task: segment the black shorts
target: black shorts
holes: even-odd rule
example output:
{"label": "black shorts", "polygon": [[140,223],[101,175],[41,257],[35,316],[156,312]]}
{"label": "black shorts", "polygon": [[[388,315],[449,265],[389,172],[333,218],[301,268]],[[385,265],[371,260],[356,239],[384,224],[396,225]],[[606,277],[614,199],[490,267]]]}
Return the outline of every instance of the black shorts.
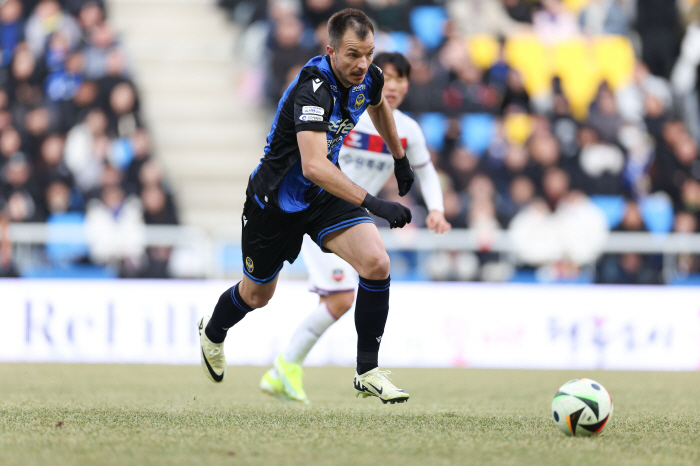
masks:
{"label": "black shorts", "polygon": [[271,206],[263,204],[247,195],[244,206],[242,220],[242,236],[241,240],[244,274],[256,284],[264,284],[273,280],[282,268],[284,260],[292,264],[300,252],[304,234],[308,234],[320,247],[326,234],[361,223],[373,222],[366,210],[326,192],[322,191],[306,210],[292,213],[285,213]]}

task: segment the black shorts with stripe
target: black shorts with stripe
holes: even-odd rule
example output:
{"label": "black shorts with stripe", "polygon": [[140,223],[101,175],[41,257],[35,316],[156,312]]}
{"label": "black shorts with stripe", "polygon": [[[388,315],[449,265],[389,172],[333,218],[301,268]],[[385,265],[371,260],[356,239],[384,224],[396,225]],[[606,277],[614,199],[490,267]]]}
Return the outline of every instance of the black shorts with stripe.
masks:
{"label": "black shorts with stripe", "polygon": [[281,270],[285,260],[292,264],[300,252],[304,234],[308,234],[320,247],[325,236],[329,233],[361,223],[373,222],[366,210],[322,190],[307,209],[299,212],[285,213],[248,195],[245,202],[242,218],[242,236],[241,241],[244,273],[253,283],[262,284],[271,282]]}

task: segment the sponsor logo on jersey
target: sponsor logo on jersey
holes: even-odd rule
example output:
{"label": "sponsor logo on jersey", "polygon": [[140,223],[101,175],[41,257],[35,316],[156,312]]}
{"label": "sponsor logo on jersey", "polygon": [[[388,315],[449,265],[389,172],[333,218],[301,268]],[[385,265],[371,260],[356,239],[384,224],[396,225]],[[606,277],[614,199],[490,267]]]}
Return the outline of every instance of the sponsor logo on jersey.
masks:
{"label": "sponsor logo on jersey", "polygon": [[254,265],[253,261],[250,257],[246,257],[245,262],[246,268],[249,273],[252,273],[254,269]]}
{"label": "sponsor logo on jersey", "polygon": [[315,93],[322,83],[321,79],[315,78],[312,83],[314,93]]}
{"label": "sponsor logo on jersey", "polygon": [[354,128],[354,123],[347,119],[342,120],[338,119],[330,122],[328,130],[336,134],[340,134],[345,135],[349,132]]}
{"label": "sponsor logo on jersey", "polygon": [[339,92],[337,87],[338,86],[330,84],[332,85],[330,85],[332,91],[337,93]]}
{"label": "sponsor logo on jersey", "polygon": [[355,110],[360,110],[362,107],[365,101],[365,97],[364,94],[358,94],[354,105]]}
{"label": "sponsor logo on jersey", "polygon": [[362,84],[355,86],[352,88],[352,92],[358,92],[362,91],[366,89],[366,84]]}
{"label": "sponsor logo on jersey", "polygon": [[343,270],[341,269],[334,269],[331,276],[334,281],[339,282],[343,280],[345,276]]}
{"label": "sponsor logo on jersey", "polygon": [[321,115],[325,114],[323,108],[315,106],[303,106],[302,109],[302,113],[304,114]]}
{"label": "sponsor logo on jersey", "polygon": [[302,115],[298,118],[302,121],[323,121],[323,117],[322,116],[314,115]]}
{"label": "sponsor logo on jersey", "polygon": [[[343,144],[344,145],[352,148],[365,150],[371,152],[387,154],[391,154],[387,146],[381,137],[381,136],[373,134],[369,134],[357,131],[351,131],[348,135]],[[407,138],[400,138],[401,145],[405,150],[407,147]]]}

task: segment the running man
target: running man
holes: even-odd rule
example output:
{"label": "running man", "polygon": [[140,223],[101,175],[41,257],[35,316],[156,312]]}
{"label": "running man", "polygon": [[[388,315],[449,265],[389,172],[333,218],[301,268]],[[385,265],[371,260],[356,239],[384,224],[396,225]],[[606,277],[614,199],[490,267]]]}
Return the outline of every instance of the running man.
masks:
{"label": "running man", "polygon": [[353,384],[358,395],[379,397],[383,403],[406,402],[410,394],[393,385],[384,372],[378,370],[378,352],[389,310],[390,262],[380,235],[367,211],[387,220],[392,228],[401,228],[411,221],[411,211],[401,204],[377,198],[352,182],[337,166],[340,148],[347,134],[354,128],[363,112],[367,111],[391,152],[400,195],[407,194],[414,180],[414,175],[398,136],[389,103],[381,96],[384,79],[380,69],[372,64],[374,49],[374,29],[368,17],[357,9],[344,9],[329,18],[327,55],[315,57],[305,65],[283,94],[267,140],[263,158],[250,177],[242,218],[242,255],[244,263],[244,278],[221,295],[211,317],[203,317],[199,322],[202,368],[213,382],[222,382],[227,371],[223,344],[228,330],[254,309],[264,307],[273,296],[283,261],[293,262],[300,252],[304,235],[308,234],[323,250],[334,253],[350,264],[359,273],[359,289],[356,302],[355,321],[358,338],[357,349],[357,367]]}
{"label": "running man", "polygon": [[[319,305],[297,328],[285,351],[276,358],[273,367],[260,380],[260,389],[282,400],[309,402],[303,387],[301,365],[309,352],[323,333],[353,306],[355,295],[356,273],[350,265],[337,256],[324,253],[309,237],[305,237],[302,248],[302,256],[309,272],[310,290],[320,295]],[[390,105],[401,142],[420,182],[421,192],[429,211],[426,221],[426,226],[440,235],[452,229],[450,223],[445,220],[440,182],[426,145],[424,136],[417,122],[398,110],[409,89],[410,63],[402,54],[393,52],[377,54],[373,63],[382,69],[384,78],[383,96]],[[348,135],[340,152],[340,165],[343,172],[353,181],[375,196],[382,188],[392,173],[391,155],[368,115],[364,114],[355,127]]]}

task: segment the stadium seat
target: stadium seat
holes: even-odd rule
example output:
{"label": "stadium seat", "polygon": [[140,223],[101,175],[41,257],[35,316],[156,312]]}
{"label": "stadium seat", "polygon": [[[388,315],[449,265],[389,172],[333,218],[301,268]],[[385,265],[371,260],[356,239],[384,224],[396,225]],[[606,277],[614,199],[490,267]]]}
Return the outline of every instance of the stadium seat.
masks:
{"label": "stadium seat", "polygon": [[508,142],[520,145],[524,145],[531,135],[534,129],[534,125],[532,117],[525,113],[509,113],[504,118],[503,125],[506,139]]}
{"label": "stadium seat", "polygon": [[635,63],[635,56],[634,51],[630,42],[626,37],[618,35],[602,35],[594,37],[592,47],[594,55],[600,71],[601,78],[607,81],[613,90],[617,90],[622,88],[631,83],[633,79]]}
{"label": "stadium seat", "polygon": [[494,36],[486,34],[474,34],[465,39],[467,49],[471,60],[475,65],[483,70],[488,69],[498,60],[500,46],[497,40]]}
{"label": "stadium seat", "polygon": [[47,257],[50,263],[55,266],[64,265],[68,265],[76,260],[87,256],[89,251],[84,226],[84,214],[80,212],[65,212],[67,213],[51,214],[47,220],[47,233],[48,237],[45,247]]}
{"label": "stadium seat", "polygon": [[557,43],[553,48],[553,72],[560,78],[563,92],[566,96],[570,104],[572,113],[576,118],[583,119],[588,115],[589,108],[598,91],[601,79],[598,65],[591,49],[583,38],[574,38]]}
{"label": "stadium seat", "polygon": [[398,52],[405,55],[409,53],[412,47],[412,37],[409,33],[401,31],[393,31],[386,33],[382,46],[382,50],[389,52]]}
{"label": "stadium seat", "polygon": [[645,226],[651,233],[662,234],[669,233],[673,227],[674,219],[674,213],[672,201],[666,193],[661,192],[657,192],[641,199],[639,203],[640,213]]}
{"label": "stadium seat", "polygon": [[119,277],[117,271],[107,266],[96,265],[92,264],[69,264],[60,266],[52,266],[33,267],[25,268],[19,272],[22,278],[47,278],[70,279],[115,279]]}
{"label": "stadium seat", "polygon": [[590,0],[563,0],[563,3],[566,9],[570,11],[575,14],[579,14],[581,10],[587,6]]}
{"label": "stadium seat", "polygon": [[618,226],[624,217],[626,208],[626,201],[622,196],[614,195],[592,195],[590,198],[593,204],[600,208],[605,215],[608,222],[608,227],[612,229]]}
{"label": "stadium seat", "polygon": [[482,155],[490,145],[495,131],[495,119],[493,115],[482,113],[464,114],[460,119],[461,133],[461,142],[464,147],[468,149],[476,155]]}
{"label": "stadium seat", "polygon": [[431,50],[437,48],[445,40],[444,29],[444,25],[448,18],[448,15],[444,7],[436,5],[424,5],[415,7],[411,10],[409,18],[412,32],[426,47]]}
{"label": "stadium seat", "polygon": [[420,126],[424,133],[428,147],[435,150],[441,150],[444,144],[444,137],[447,127],[447,119],[444,114],[437,112],[422,113],[417,119]]}
{"label": "stadium seat", "polygon": [[522,76],[525,88],[531,96],[537,96],[549,93],[551,89],[551,82],[552,78],[550,58],[549,53],[543,44],[537,36],[529,34],[512,35],[507,39],[504,46],[504,59],[510,66],[518,71]]}

